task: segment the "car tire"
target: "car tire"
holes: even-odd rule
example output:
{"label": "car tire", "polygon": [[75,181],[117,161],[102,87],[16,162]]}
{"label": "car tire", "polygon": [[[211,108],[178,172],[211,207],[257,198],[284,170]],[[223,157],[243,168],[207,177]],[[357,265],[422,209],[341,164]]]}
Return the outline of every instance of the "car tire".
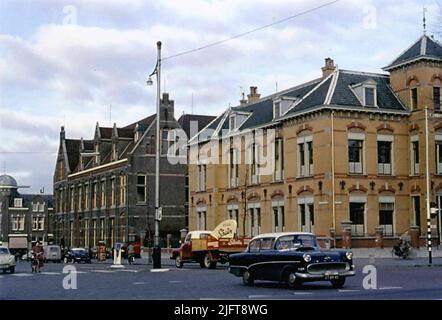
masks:
{"label": "car tire", "polygon": [[11,274],[14,274],[15,272],[15,266],[12,266],[12,268],[11,266],[9,270]]}
{"label": "car tire", "polygon": [[245,271],[244,272],[242,278],[243,279],[243,283],[247,286],[253,286],[254,284],[254,279],[250,272],[247,270]]}
{"label": "car tire", "polygon": [[204,265],[205,268],[210,269],[215,269],[217,263],[211,260],[210,255],[207,253],[204,257],[203,261]]}
{"label": "car tire", "polygon": [[301,286],[301,282],[299,280],[296,276],[295,273],[291,272],[287,275],[286,281],[290,289],[296,289],[300,287]]}
{"label": "car tire", "polygon": [[345,283],[346,278],[344,277],[340,277],[342,278],[331,280],[331,282],[332,286],[337,289],[343,288]]}
{"label": "car tire", "polygon": [[183,262],[180,257],[181,256],[177,256],[175,260],[175,266],[178,268],[182,268],[183,266]]}

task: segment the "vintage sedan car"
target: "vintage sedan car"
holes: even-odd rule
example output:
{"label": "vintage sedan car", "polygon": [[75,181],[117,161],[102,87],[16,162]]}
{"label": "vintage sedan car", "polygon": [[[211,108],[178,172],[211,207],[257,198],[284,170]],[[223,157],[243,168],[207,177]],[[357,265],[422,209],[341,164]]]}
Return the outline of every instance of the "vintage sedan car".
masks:
{"label": "vintage sedan car", "polygon": [[4,274],[7,270],[11,273],[14,273],[16,264],[15,257],[12,255],[7,247],[0,247],[0,270],[2,270]]}
{"label": "vintage sedan car", "polygon": [[315,235],[308,233],[303,233],[295,232],[293,233],[276,233],[259,235],[252,239],[248,247],[244,253],[235,254],[230,256],[230,261],[229,272],[237,276],[242,278],[245,285],[253,285],[255,280],[268,280],[273,281],[286,282],[290,287],[295,288],[305,282],[318,281],[330,281],[334,288],[342,288],[345,283],[346,277],[355,276],[355,267],[353,263],[353,256],[352,252],[345,250],[336,250],[322,251],[319,247]]}
{"label": "vintage sedan car", "polygon": [[88,251],[84,248],[74,248],[70,250],[69,250],[65,256],[64,259],[64,263],[76,263],[74,262],[81,263],[79,262],[91,263],[91,258]]}

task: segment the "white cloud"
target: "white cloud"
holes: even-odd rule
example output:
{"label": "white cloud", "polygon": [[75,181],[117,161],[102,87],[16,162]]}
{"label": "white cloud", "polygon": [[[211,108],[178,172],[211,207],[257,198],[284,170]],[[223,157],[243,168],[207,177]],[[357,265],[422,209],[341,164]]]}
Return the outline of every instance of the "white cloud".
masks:
{"label": "white cloud", "polygon": [[[92,138],[95,122],[109,126],[109,106],[112,105],[112,121],[124,126],[154,112],[155,90],[145,86],[145,79],[154,67],[156,56],[156,40],[163,40],[163,57],[168,56],[225,39],[304,11],[327,1],[289,0],[258,0],[254,1],[222,0],[174,0],[154,1],[132,0],[46,0],[31,2],[36,21],[26,21],[21,18],[29,2],[21,1],[11,2],[8,7],[10,17],[17,15],[7,30],[29,28],[31,32],[24,34],[0,34],[0,150],[14,151],[38,149],[57,149],[59,127],[65,124],[68,137]],[[326,56],[331,56],[341,68],[378,71],[421,35],[421,1],[415,0],[370,1],[342,0],[336,4],[217,46],[165,61],[163,65],[163,85],[175,101],[177,117],[184,111],[189,112],[192,92],[194,97],[194,111],[207,114],[218,114],[230,104],[235,105],[240,98],[240,86],[247,93],[249,85],[257,85],[262,95],[273,94],[277,81],[279,91],[320,76],[320,69]],[[50,191],[54,155],[42,154],[31,158],[18,155],[0,153],[0,161],[6,160],[12,172],[30,172],[25,182],[35,186],[45,180]],[[376,9],[377,26],[373,31],[364,27],[364,8],[372,4]],[[78,25],[61,25],[65,15],[62,8],[71,4],[76,10]],[[440,9],[436,3],[429,3],[428,26],[432,26]]]}

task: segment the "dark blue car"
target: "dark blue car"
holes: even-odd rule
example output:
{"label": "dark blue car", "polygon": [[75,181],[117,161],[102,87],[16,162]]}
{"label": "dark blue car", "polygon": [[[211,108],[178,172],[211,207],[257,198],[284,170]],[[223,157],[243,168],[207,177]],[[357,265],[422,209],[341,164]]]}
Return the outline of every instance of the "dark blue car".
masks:
{"label": "dark blue car", "polygon": [[342,288],[345,283],[346,277],[355,276],[355,267],[353,263],[353,256],[352,252],[345,250],[335,250],[323,251],[320,249],[315,236],[310,233],[297,233],[276,233],[259,235],[251,240],[247,249],[244,253],[235,254],[230,256],[230,263],[229,272],[243,279],[244,284],[249,285],[253,285],[255,280],[266,280],[282,282],[286,282],[290,287],[295,288],[305,282],[318,281],[330,281],[334,288]]}
{"label": "dark blue car", "polygon": [[81,263],[79,262],[91,263],[91,258],[89,252],[84,248],[73,248],[67,252],[64,258],[64,263]]}

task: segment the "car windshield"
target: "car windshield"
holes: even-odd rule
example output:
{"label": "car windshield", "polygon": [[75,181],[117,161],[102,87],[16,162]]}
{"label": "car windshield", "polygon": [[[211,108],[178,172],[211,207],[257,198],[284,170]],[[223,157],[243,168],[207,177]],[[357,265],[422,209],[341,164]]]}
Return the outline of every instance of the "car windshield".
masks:
{"label": "car windshield", "polygon": [[301,248],[311,247],[316,248],[317,246],[316,238],[314,236],[310,235],[291,235],[289,236],[284,236],[279,238],[276,244],[276,250],[295,250]]}
{"label": "car windshield", "polygon": [[81,253],[79,254],[84,253],[87,252],[83,249],[74,249],[73,252],[76,253]]}
{"label": "car windshield", "polygon": [[58,252],[59,251],[57,247],[50,247],[49,251],[52,252]]}
{"label": "car windshield", "polygon": [[7,248],[0,248],[0,254],[9,254],[9,252]]}

